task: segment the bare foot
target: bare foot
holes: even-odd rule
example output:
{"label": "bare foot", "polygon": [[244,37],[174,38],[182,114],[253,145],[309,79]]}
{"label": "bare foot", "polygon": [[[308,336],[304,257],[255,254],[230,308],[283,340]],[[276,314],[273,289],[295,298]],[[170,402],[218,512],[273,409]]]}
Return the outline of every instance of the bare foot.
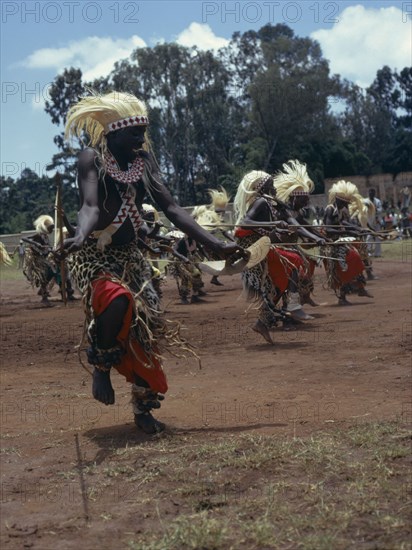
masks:
{"label": "bare foot", "polygon": [[115,394],[111,383],[110,376],[110,372],[106,372],[99,370],[95,367],[93,374],[92,394],[95,399],[107,405],[114,404],[115,402]]}
{"label": "bare foot", "polygon": [[217,286],[224,286],[223,283],[222,283],[218,280],[217,276],[213,276],[210,282],[212,283],[210,284],[213,284]]}
{"label": "bare foot", "polygon": [[373,294],[372,296],[365,288],[360,288],[358,292],[358,296],[373,298]]}
{"label": "bare foot", "polygon": [[140,428],[144,433],[149,434],[154,434],[159,433],[165,430],[165,424],[157,420],[152,416],[150,412],[140,414],[134,414],[135,422],[136,426]]}
{"label": "bare foot", "polygon": [[258,320],[257,320],[255,324],[252,328],[254,331],[262,335],[265,340],[270,344],[273,345],[275,344],[272,339],[268,328],[264,325],[262,321]]}

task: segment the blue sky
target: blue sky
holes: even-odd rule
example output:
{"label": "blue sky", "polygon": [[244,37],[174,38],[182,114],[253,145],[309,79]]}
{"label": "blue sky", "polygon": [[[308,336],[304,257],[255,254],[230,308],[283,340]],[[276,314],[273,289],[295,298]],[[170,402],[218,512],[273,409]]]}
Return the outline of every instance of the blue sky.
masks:
{"label": "blue sky", "polygon": [[378,69],[385,64],[398,69],[412,65],[412,1],[347,1],[343,2],[314,0],[245,2],[191,1],[123,1],[119,0],[97,1],[78,0],[48,1],[12,1],[2,0],[1,61],[2,98],[1,105],[1,174],[17,178],[26,166],[40,173],[45,173],[45,166],[57,151],[52,139],[60,130],[43,110],[43,103],[49,84],[64,67],[79,66],[86,77],[95,77],[107,74],[116,60],[126,57],[136,47],[152,46],[161,41],[175,41],[187,46],[195,45],[204,49],[222,47],[234,32],[259,28],[268,23],[286,23],[300,36],[310,36],[320,42],[325,57],[330,60],[331,70],[363,86],[369,85]]}

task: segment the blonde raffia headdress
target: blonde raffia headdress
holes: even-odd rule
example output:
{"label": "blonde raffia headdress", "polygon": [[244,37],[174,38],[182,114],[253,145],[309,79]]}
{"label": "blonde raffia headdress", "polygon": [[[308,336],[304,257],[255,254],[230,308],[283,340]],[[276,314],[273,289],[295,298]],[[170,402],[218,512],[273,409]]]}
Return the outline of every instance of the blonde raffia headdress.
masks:
{"label": "blonde raffia headdress", "polygon": [[368,198],[359,197],[362,205],[360,209],[358,203],[351,203],[349,206],[349,213],[351,217],[357,217],[361,226],[366,228],[368,223],[368,219],[374,218],[376,210],[374,203]]}
{"label": "blonde raffia headdress", "polygon": [[106,149],[106,140],[105,136],[110,132],[133,126],[146,126],[149,124],[146,104],[131,94],[119,92],[112,92],[102,95],[92,91],[91,95],[81,98],[78,103],[71,107],[68,113],[65,131],[65,138],[78,137],[80,140],[84,131],[89,137],[89,141],[88,145],[99,150],[104,153]]}
{"label": "blonde raffia headdress", "polygon": [[12,260],[6,249],[5,245],[0,241],[0,265],[6,265],[8,266],[12,265]]}
{"label": "blonde raffia headdress", "polygon": [[54,225],[54,221],[52,217],[48,215],[40,215],[34,222],[34,227],[37,233],[48,233],[48,228],[50,225]]}
{"label": "blonde raffia headdress", "polygon": [[229,202],[230,198],[226,190],[221,186],[220,191],[216,189],[208,189],[208,193],[211,199],[211,207],[216,211],[223,211],[226,207]]}
{"label": "blonde raffia headdress", "polygon": [[209,209],[207,205],[199,205],[194,207],[191,213],[191,216],[197,221],[198,218],[202,215]]}
{"label": "blonde raffia headdress", "polygon": [[350,182],[343,180],[341,180],[332,185],[329,191],[329,203],[334,204],[336,199],[339,199],[353,205],[361,212],[362,206],[362,197],[360,194],[356,185]]}
{"label": "blonde raffia headdress", "polygon": [[206,209],[201,212],[196,219],[196,221],[200,226],[209,231],[218,228],[220,223],[222,223],[221,218],[218,213],[210,209]]}
{"label": "blonde raffia headdress", "polygon": [[287,202],[292,195],[307,195],[314,190],[314,184],[308,175],[307,171],[306,164],[302,164],[297,160],[289,160],[287,163],[283,164],[283,170],[276,173],[273,178],[276,191],[276,197],[280,199],[283,202]]}
{"label": "blonde raffia headdress", "polygon": [[258,190],[267,179],[272,177],[269,174],[263,171],[254,170],[246,174],[240,182],[233,204],[236,221],[236,225],[243,219],[248,209],[258,192]]}

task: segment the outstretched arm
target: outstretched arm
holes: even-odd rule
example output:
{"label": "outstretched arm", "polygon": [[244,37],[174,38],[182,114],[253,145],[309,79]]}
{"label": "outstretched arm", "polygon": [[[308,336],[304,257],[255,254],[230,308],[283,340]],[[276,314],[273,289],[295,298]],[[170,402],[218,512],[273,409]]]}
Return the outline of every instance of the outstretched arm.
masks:
{"label": "outstretched arm", "polygon": [[33,247],[37,249],[38,252],[42,254],[46,254],[51,250],[51,246],[45,244],[35,235],[31,237],[22,237],[21,240],[27,243]]}
{"label": "outstretched arm", "polygon": [[288,219],[288,223],[293,227],[295,227],[297,232],[300,237],[305,238],[316,243],[321,246],[325,244],[325,238],[309,231],[304,227],[302,227],[296,219],[291,216]]}
{"label": "outstretched arm", "polygon": [[154,171],[148,173],[151,196],[167,217],[175,226],[198,242],[214,252],[221,257],[225,257],[242,250],[236,243],[225,243],[217,239],[207,231],[197,224],[193,218],[182,208],[176,204],[168,189],[164,185],[161,181],[159,172],[157,171],[153,161],[150,157],[146,162],[151,164],[150,169]]}
{"label": "outstretched arm", "polygon": [[242,227],[253,226],[265,228],[266,226],[269,231],[272,227],[273,228],[287,229],[288,225],[285,221],[270,221],[270,214],[266,200],[263,198],[258,198],[247,211],[244,217],[241,221],[239,225]]}

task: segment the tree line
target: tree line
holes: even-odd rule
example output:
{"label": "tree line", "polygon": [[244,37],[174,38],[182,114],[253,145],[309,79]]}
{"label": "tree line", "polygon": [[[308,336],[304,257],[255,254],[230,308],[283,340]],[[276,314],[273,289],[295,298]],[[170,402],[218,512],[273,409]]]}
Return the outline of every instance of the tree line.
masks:
{"label": "tree line", "polygon": [[[224,185],[233,195],[243,174],[253,168],[274,172],[291,157],[305,162],[318,192],[322,192],[324,178],[412,170],[412,66],[397,70],[385,66],[378,71],[372,84],[365,90],[338,75],[333,75],[318,43],[310,38],[297,36],[287,25],[265,25],[260,30],[234,34],[228,45],[217,52],[199,50],[170,43],[135,50],[129,58],[118,62],[109,75],[86,83],[79,68],[67,68],[54,79],[45,109],[60,131],[65,123],[69,107],[91,88],[100,92],[115,90],[132,93],[148,103],[150,110],[149,136],[167,185],[182,206],[207,202],[207,188]],[[30,229],[35,215],[51,211],[55,192],[53,181],[26,169],[17,180],[1,178],[1,233]],[[75,143],[68,147],[61,130],[53,139],[59,151],[50,162],[50,167],[63,173],[65,210],[74,218],[77,210],[76,159],[81,144]]]}

